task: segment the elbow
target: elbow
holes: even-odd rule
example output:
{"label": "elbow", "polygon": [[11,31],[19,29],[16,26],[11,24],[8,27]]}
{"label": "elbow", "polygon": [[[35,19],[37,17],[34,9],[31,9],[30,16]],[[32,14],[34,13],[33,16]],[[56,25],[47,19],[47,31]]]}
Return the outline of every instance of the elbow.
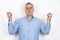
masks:
{"label": "elbow", "polygon": [[49,35],[49,33],[45,33],[44,35]]}
{"label": "elbow", "polygon": [[14,35],[11,33],[9,33],[9,35]]}
{"label": "elbow", "polygon": [[42,33],[45,35],[49,35],[49,32],[45,32],[47,33]]}
{"label": "elbow", "polygon": [[44,35],[49,35],[50,31],[51,30],[47,31],[49,30],[43,32]]}
{"label": "elbow", "polygon": [[41,32],[41,34],[45,35],[49,35],[49,32],[43,31],[45,32]]}
{"label": "elbow", "polygon": [[9,35],[14,35],[14,33],[13,32],[9,32]]}

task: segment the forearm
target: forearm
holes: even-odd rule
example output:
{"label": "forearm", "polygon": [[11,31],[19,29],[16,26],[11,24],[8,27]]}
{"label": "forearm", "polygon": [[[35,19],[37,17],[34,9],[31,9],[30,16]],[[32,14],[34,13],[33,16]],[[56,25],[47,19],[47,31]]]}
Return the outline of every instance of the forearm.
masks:
{"label": "forearm", "polygon": [[50,29],[51,25],[50,20],[48,20],[46,25],[45,28],[45,34],[49,34]]}
{"label": "forearm", "polygon": [[45,34],[49,34],[51,24],[49,20],[47,20],[46,26],[41,28],[42,33]]}
{"label": "forearm", "polygon": [[8,27],[9,33],[10,35],[14,34],[14,30],[12,21],[8,21]]}

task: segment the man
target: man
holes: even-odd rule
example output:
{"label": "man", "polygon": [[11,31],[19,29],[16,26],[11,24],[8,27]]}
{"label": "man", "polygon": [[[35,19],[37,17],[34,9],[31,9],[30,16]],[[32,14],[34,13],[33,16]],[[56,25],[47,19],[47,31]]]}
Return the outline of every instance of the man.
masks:
{"label": "man", "polygon": [[9,34],[12,35],[18,33],[19,33],[19,40],[38,40],[39,38],[39,33],[45,34],[49,34],[51,24],[50,24],[52,16],[52,14],[50,13],[47,14],[47,22],[45,27],[43,27],[41,20],[40,20],[37,18],[33,16],[34,8],[33,4],[29,2],[27,3],[26,3],[25,7],[26,17],[21,18],[15,21],[13,25],[12,20],[12,13],[11,12],[7,12],[8,20],[9,20],[8,23],[9,21],[8,26]]}

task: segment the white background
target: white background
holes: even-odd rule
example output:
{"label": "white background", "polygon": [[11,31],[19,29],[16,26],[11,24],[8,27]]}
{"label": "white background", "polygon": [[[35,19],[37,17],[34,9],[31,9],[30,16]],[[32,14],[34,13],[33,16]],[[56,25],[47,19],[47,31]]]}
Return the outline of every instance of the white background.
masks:
{"label": "white background", "polygon": [[34,16],[40,19],[44,22],[46,22],[46,20],[47,16],[46,16],[48,12],[51,12],[53,16],[52,15],[51,26],[50,34],[48,35],[39,35],[39,40],[60,40],[60,2],[59,4],[60,0],[0,0],[0,40],[18,40],[18,35],[9,35],[8,30],[8,25],[7,27],[8,23],[8,19],[6,13],[7,15],[7,11],[8,11],[12,12],[13,16],[13,22],[17,19],[21,17],[25,16],[24,8],[25,4],[25,3],[29,2],[33,3],[35,9],[34,14]]}

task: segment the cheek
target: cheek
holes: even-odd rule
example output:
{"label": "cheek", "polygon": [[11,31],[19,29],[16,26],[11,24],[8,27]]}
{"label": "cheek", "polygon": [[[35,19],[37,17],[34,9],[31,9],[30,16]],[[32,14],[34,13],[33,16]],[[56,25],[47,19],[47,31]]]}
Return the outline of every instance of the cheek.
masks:
{"label": "cheek", "polygon": [[26,14],[28,11],[29,10],[25,10]]}
{"label": "cheek", "polygon": [[33,8],[32,10],[31,8],[31,12],[34,12]]}

